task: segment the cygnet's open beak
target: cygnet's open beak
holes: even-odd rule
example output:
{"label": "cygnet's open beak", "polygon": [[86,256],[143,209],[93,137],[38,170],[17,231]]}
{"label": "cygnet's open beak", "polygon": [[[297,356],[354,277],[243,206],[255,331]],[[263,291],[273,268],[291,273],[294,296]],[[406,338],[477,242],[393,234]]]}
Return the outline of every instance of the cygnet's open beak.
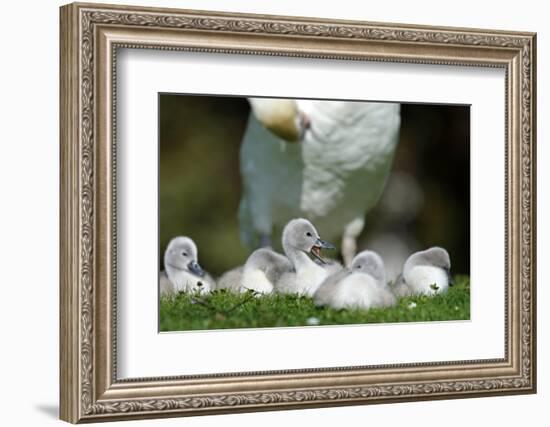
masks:
{"label": "cygnet's open beak", "polygon": [[318,238],[315,243],[310,250],[310,254],[312,255],[323,264],[326,264],[326,262],[321,256],[321,249],[330,249],[332,250],[336,248],[330,243],[325,241]]}
{"label": "cygnet's open beak", "polygon": [[204,271],[198,263],[198,262],[194,260],[190,262],[187,267],[188,267],[189,271],[196,275],[200,277],[203,277],[205,273]]}

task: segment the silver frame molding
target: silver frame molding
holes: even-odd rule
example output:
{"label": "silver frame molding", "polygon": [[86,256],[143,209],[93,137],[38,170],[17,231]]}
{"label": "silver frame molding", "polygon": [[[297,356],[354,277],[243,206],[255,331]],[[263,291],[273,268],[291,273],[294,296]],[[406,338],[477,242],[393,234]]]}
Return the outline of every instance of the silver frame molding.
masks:
{"label": "silver frame molding", "polygon": [[[329,20],[76,3],[61,7],[60,66],[61,210],[60,225],[60,417],[71,423],[298,408],[529,393],[536,392],[536,151],[535,130],[536,35],[531,33]],[[506,71],[506,89],[502,91],[506,101],[506,157],[505,260],[505,355],[504,359],[260,372],[119,380],[116,374],[116,115],[116,53],[118,48],[182,50],[234,54],[293,56],[307,58],[499,67]]]}

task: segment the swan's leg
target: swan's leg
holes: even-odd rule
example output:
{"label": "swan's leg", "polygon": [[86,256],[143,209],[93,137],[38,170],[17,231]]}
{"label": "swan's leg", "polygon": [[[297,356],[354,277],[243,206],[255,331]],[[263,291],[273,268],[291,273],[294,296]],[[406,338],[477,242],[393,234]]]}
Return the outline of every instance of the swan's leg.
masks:
{"label": "swan's leg", "polygon": [[343,260],[346,267],[349,267],[355,255],[357,247],[356,239],[354,237],[343,235],[342,242],[342,250],[341,248]]}
{"label": "swan's leg", "polygon": [[364,225],[364,218],[357,218],[352,221],[346,225],[343,235],[341,248],[343,260],[346,267],[349,267],[356,253],[357,249],[357,239],[363,229]]}
{"label": "swan's leg", "polygon": [[270,234],[261,234],[260,239],[260,248],[267,247],[272,247],[272,239]]}

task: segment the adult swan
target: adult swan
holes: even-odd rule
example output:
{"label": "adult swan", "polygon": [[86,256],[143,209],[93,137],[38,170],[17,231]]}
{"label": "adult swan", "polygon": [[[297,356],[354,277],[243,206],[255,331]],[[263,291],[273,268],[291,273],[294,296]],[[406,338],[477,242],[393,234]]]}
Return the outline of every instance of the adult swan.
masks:
{"label": "adult swan", "polygon": [[241,148],[241,171],[244,188],[239,210],[241,239],[250,249],[271,245],[271,234],[280,232],[290,218],[304,217],[315,223],[320,231],[328,240],[337,241],[341,238],[341,250],[345,263],[349,264],[356,251],[356,240],[364,226],[365,214],[374,207],[382,192],[390,170],[399,135],[400,121],[400,104],[391,103],[279,99],[269,98],[250,98],[251,112]]}

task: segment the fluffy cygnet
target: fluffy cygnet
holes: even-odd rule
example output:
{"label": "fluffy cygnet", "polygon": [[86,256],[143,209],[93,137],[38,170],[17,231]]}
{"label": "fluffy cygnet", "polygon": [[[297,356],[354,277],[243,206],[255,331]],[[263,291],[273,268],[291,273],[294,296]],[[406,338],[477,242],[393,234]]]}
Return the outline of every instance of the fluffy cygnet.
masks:
{"label": "fluffy cygnet", "polygon": [[396,304],[396,299],[387,284],[385,270],[383,261],[379,255],[372,251],[363,251],[354,258],[349,269],[342,270],[328,277],[321,285],[313,297],[316,305],[327,305],[335,309],[352,308],[358,308],[367,310],[374,307],[386,307]]}
{"label": "fluffy cygnet", "polygon": [[243,290],[252,290],[264,294],[268,294],[273,292],[274,286],[284,273],[292,270],[292,266],[289,260],[284,256],[268,248],[262,248],[253,252],[249,257],[243,268],[242,283]]}
{"label": "fluffy cygnet", "polygon": [[292,266],[289,260],[284,256],[268,248],[262,248],[253,252],[248,258],[244,266],[235,268],[225,273],[218,281],[218,289],[229,289],[236,292],[244,292],[252,290],[260,294],[269,294],[273,292],[274,285],[284,273],[292,270]]}
{"label": "fluffy cygnet", "polygon": [[394,293],[399,297],[419,294],[430,295],[446,292],[451,283],[450,266],[451,266],[449,254],[446,250],[440,247],[432,247],[423,251],[416,252],[408,258],[403,267],[403,272],[396,281],[394,288]]}
{"label": "fluffy cygnet", "polygon": [[[321,256],[321,248],[334,249],[333,245],[320,239],[318,232],[310,221],[301,218],[292,220],[286,225],[283,231],[282,244],[285,253],[292,264],[292,270],[285,273],[280,278],[275,284],[275,290],[280,293],[287,293],[312,296],[323,281],[330,273],[330,269],[326,268],[327,263]],[[311,257],[319,261],[315,262]]]}
{"label": "fluffy cygnet", "polygon": [[214,286],[214,281],[201,267],[198,262],[198,250],[193,240],[188,237],[179,236],[172,239],[168,245],[164,255],[164,261],[165,271],[162,271],[159,276],[160,292],[161,296],[171,295],[180,292],[194,292],[199,291],[202,293],[210,292]]}
{"label": "fluffy cygnet", "polygon": [[245,290],[241,287],[242,280],[243,266],[239,266],[227,271],[220,276],[217,281],[216,289],[226,289],[235,292],[240,292]]}

